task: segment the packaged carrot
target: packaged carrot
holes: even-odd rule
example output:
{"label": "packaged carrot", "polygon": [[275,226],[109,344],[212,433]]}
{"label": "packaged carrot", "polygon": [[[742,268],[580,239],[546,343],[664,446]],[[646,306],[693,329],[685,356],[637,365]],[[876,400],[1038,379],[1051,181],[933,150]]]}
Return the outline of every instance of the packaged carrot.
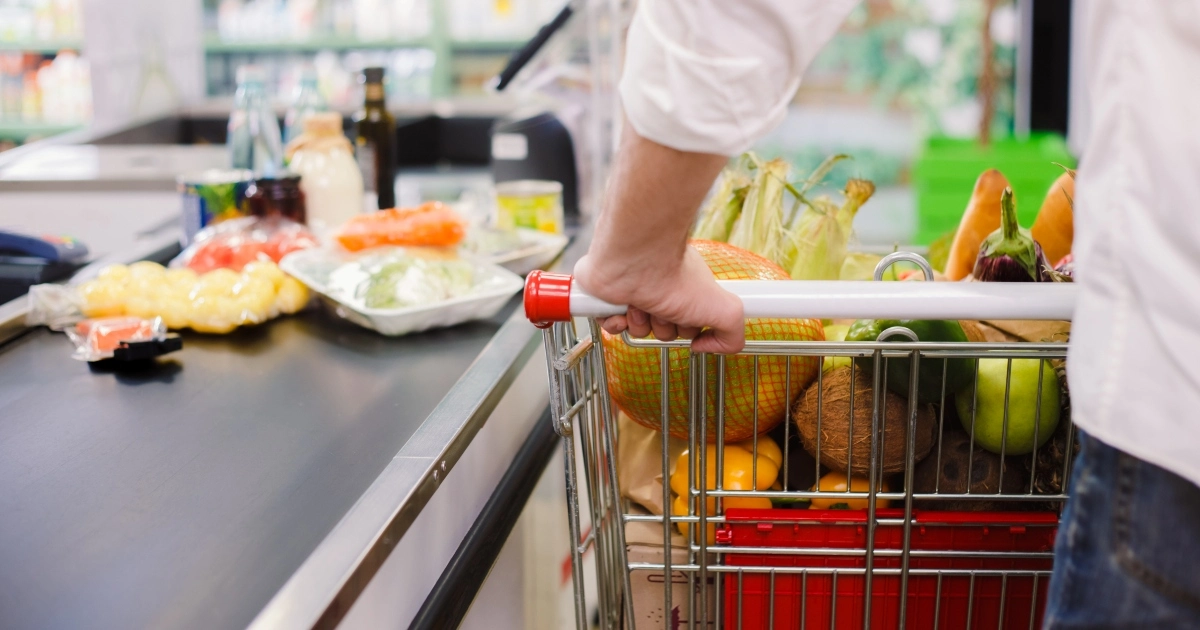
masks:
{"label": "packaged carrot", "polygon": [[393,208],[355,217],[345,223],[336,235],[337,240],[346,250],[355,251],[381,246],[433,246],[448,247],[458,245],[465,236],[464,220],[448,206],[440,202],[432,201],[413,208]]}

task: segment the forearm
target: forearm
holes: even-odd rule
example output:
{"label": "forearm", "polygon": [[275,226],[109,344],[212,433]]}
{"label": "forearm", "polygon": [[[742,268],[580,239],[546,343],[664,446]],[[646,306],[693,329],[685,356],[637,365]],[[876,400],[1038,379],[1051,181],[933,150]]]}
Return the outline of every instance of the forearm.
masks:
{"label": "forearm", "polygon": [[589,254],[596,261],[593,271],[596,287],[606,299],[623,303],[636,302],[640,291],[649,290],[644,280],[649,273],[661,278],[670,278],[678,273],[685,253],[687,237],[699,207],[713,182],[728,160],[725,156],[678,151],[643,138],[627,126],[617,158],[604,209],[599,217]]}

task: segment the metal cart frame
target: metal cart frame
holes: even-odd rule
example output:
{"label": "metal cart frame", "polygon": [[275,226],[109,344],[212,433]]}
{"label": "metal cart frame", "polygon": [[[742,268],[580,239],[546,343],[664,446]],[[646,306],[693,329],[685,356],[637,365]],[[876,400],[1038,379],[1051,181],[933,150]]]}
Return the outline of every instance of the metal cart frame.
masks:
{"label": "metal cart frame", "polygon": [[[775,626],[775,577],[799,575],[806,588],[810,576],[832,576],[832,612],[837,615],[838,577],[861,576],[863,584],[862,628],[872,627],[872,582],[883,576],[899,577],[899,627],[905,627],[910,578],[936,576],[935,606],[941,603],[943,580],[968,579],[967,617],[977,627],[1005,627],[1005,606],[1014,578],[1033,578],[1033,597],[1027,627],[1034,628],[1037,592],[1049,579],[1049,569],[934,569],[909,566],[918,558],[1037,558],[1048,565],[1053,552],[967,552],[913,550],[914,501],[1001,501],[1012,504],[1052,503],[1062,507],[1073,457],[1063,457],[1060,490],[1049,494],[1035,493],[1034,474],[1021,492],[959,493],[914,491],[917,396],[909,395],[903,487],[889,492],[880,486],[885,395],[887,362],[909,361],[909,392],[917,392],[920,362],[944,359],[1008,359],[1001,459],[1009,430],[1008,397],[1012,376],[1012,359],[1040,359],[1037,414],[1042,410],[1042,370],[1053,369],[1048,360],[1066,360],[1066,343],[923,343],[907,328],[891,327],[875,342],[748,341],[743,355],[753,356],[755,392],[762,357],[847,357],[873,360],[870,374],[873,401],[868,492],[831,492],[787,487],[791,426],[792,359],[786,359],[789,418],[784,419],[782,490],[724,490],[725,379],[728,357],[689,355],[689,452],[701,454],[688,470],[688,514],[671,515],[671,456],[666,439],[662,439],[663,515],[637,513],[622,496],[617,477],[617,411],[607,390],[607,365],[595,340],[603,338],[596,318],[624,312],[623,308],[594,300],[572,284],[569,277],[534,273],[526,284],[526,309],[530,319],[544,328],[552,420],[564,452],[570,535],[576,542],[571,551],[577,629],[588,628],[583,554],[594,551],[600,628],[634,628],[635,617],[631,595],[631,573],[662,573],[664,612],[686,604],[688,628],[726,627],[725,592],[751,574],[770,576],[767,628]],[[722,284],[742,298],[747,317],[786,317],[928,319],[1070,319],[1076,292],[1071,284],[780,282],[731,281]],[[731,547],[711,544],[701,532],[728,526],[722,502],[733,497],[866,500],[866,541],[862,548]],[[861,556],[862,568],[732,565],[727,559],[746,552],[764,556]],[[661,525],[663,562],[628,562],[625,525],[638,522]],[[689,346],[687,341],[634,340],[625,335],[624,343],[658,352],[662,390],[660,431],[668,433],[668,352]],[[972,618],[977,580],[1000,577],[1000,620]],[[899,550],[879,548],[875,540],[879,526],[901,527],[903,535]],[[702,445],[709,443],[706,400],[715,396],[715,461],[710,462]],[[672,563],[673,528],[685,526],[687,563]],[[686,602],[672,602],[672,575],[682,572],[688,581]],[[888,266],[901,259],[918,262],[933,277],[923,259],[904,253],[887,257],[876,271],[877,280]],[[903,506],[902,515],[879,518],[877,501]],[[591,526],[585,537],[581,529],[580,489],[584,491]],[[713,362],[717,373],[717,390],[705,386]],[[938,436],[942,435],[946,412],[944,403],[937,418]],[[1034,417],[1035,465],[1041,417]],[[701,482],[715,465],[715,489]],[[1076,437],[1066,417],[1068,453]],[[941,465],[941,438],[931,456]],[[741,599],[737,599],[736,625],[742,627]],[[752,439],[753,460],[758,461],[758,435]],[[715,500],[716,510],[709,514],[709,500]],[[846,627],[830,618],[829,627]],[[818,367],[817,388],[824,377]],[[662,623],[671,628],[669,613]],[[758,423],[757,399],[753,422]]]}

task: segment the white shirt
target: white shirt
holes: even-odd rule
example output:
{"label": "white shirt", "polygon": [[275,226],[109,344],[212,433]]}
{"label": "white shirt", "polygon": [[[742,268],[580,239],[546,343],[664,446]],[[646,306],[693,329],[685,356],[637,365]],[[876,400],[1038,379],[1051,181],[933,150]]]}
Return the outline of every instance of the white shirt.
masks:
{"label": "white shirt", "polygon": [[[1200,484],[1200,81],[1200,0],[1089,0],[1082,31],[1089,130],[1077,182],[1074,253],[1081,294],[1073,324],[1068,367],[1074,422],[1104,442]],[[642,0],[628,35],[626,66],[620,89],[627,121],[643,137],[680,150],[732,155],[747,149],[781,121],[806,69],[858,0]]]}
{"label": "white shirt", "polygon": [[1200,84],[1194,79],[1200,71],[1200,3],[1193,0],[1090,0],[1084,26],[1085,84],[1091,118],[1077,183],[1074,251],[1081,294],[1073,323],[1068,370],[1074,421],[1085,430],[1106,443],[1200,483],[1200,165]]}

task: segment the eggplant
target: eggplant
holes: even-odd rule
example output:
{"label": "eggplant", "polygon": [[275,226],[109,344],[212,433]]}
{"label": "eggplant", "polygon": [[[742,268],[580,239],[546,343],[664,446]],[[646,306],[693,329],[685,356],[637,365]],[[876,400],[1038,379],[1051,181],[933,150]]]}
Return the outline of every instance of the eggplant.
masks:
{"label": "eggplant", "polygon": [[972,274],[976,280],[988,282],[1051,282],[1048,262],[1041,247],[1030,235],[1029,231],[1019,226],[1011,188],[1006,186],[1001,196],[1001,228],[989,235],[982,243]]}

